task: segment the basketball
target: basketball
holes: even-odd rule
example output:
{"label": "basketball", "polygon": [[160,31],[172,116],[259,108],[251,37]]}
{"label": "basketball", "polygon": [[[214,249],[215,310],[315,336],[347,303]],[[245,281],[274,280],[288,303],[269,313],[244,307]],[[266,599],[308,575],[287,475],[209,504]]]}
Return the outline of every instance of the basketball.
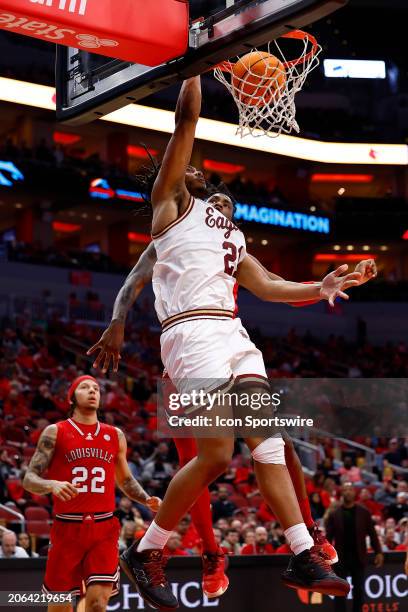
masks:
{"label": "basketball", "polygon": [[266,104],[275,96],[277,92],[281,91],[286,81],[285,69],[283,63],[275,56],[266,52],[257,51],[253,51],[241,57],[232,69],[232,86],[239,101],[249,106],[258,106]]}

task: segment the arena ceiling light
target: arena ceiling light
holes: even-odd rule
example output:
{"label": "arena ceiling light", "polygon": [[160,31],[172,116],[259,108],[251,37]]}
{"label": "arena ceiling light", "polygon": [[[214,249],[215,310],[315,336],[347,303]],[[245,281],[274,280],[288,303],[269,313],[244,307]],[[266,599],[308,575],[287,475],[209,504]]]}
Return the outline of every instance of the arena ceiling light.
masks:
{"label": "arena ceiling light", "polygon": [[314,183],[369,183],[373,181],[374,176],[371,174],[357,174],[323,173],[314,173],[311,177],[311,182]]}
{"label": "arena ceiling light", "polygon": [[385,62],[381,60],[377,60],[325,59],[323,63],[325,76],[331,78],[352,78],[375,79],[386,79],[386,71]]}
{"label": "arena ceiling light", "polygon": [[[328,142],[318,141],[284,135],[274,138],[265,136],[240,138],[236,133],[236,125],[208,119],[201,118],[198,124],[196,134],[198,139],[225,145],[316,162],[337,164],[392,165],[408,165],[408,145]],[[174,130],[174,112],[149,107],[137,104],[131,104],[102,118],[104,121],[171,134]],[[55,111],[55,89],[51,87],[0,77],[0,101],[15,103]]]}
{"label": "arena ceiling light", "polygon": [[314,261],[319,262],[356,262],[369,258],[376,260],[379,257],[375,254],[366,252],[362,254],[358,253],[352,254],[344,254],[322,253],[318,253],[314,255]]}

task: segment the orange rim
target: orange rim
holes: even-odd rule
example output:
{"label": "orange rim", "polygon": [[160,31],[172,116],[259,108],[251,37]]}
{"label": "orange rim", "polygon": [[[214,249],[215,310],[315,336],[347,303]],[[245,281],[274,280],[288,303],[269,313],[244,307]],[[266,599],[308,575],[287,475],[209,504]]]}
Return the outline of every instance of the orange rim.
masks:
{"label": "orange rim", "polygon": [[[312,35],[307,32],[300,30],[294,30],[282,35],[280,38],[288,38],[292,39],[303,40],[307,39],[311,45],[311,49],[307,54],[296,59],[285,62],[282,62],[283,66],[287,68],[293,67],[306,62],[313,56],[315,55],[318,48],[318,44],[316,38]],[[232,73],[233,67],[236,62],[232,62],[227,60],[213,67],[213,69],[218,68],[223,72]]]}
{"label": "orange rim", "polygon": [[305,40],[306,38],[312,46],[311,50],[305,55],[300,57],[297,59],[282,63],[285,68],[296,66],[309,60],[313,56],[315,55],[318,47],[317,41],[315,37],[307,32],[300,30],[294,30],[281,36],[281,38],[288,38],[300,40]]}

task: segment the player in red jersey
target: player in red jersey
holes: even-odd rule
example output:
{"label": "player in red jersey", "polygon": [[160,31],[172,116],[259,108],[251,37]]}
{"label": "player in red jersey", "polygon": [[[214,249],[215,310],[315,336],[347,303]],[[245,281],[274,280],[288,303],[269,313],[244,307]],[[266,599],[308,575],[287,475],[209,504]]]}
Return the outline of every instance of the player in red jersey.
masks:
{"label": "player in red jersey", "polygon": [[[126,438],[119,428],[99,422],[97,413],[100,403],[100,390],[98,382],[91,376],[86,375],[77,378],[72,384],[68,392],[68,400],[71,406],[71,415],[68,419],[46,427],[41,436],[25,476],[23,485],[26,490],[38,494],[52,493],[54,504],[54,520],[51,532],[49,551],[43,589],[47,593],[68,593],[75,597],[84,593],[83,582],[86,588],[85,611],[105,611],[110,597],[118,593],[119,581],[118,544],[120,525],[113,513],[115,509],[115,483],[130,499],[144,504],[153,511],[157,511],[161,500],[156,497],[150,497],[132,476],[126,459],[127,447]],[[71,606],[49,605],[48,612],[71,612]]]}

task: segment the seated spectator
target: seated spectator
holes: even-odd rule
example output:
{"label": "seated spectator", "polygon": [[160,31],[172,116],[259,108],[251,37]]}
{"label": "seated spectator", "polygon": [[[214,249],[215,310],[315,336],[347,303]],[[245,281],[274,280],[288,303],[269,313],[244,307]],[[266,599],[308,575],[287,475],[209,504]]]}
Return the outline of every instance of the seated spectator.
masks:
{"label": "seated spectator", "polygon": [[172,532],[170,536],[164,549],[164,554],[170,556],[187,556],[188,552],[182,547],[182,540],[180,534],[177,532]]}
{"label": "seated spectator", "polygon": [[234,483],[236,476],[236,468],[230,465],[224,473],[217,479],[217,483],[223,483],[230,484]]}
{"label": "seated spectator", "polygon": [[256,543],[255,536],[255,531],[252,529],[246,529],[244,533],[244,542],[243,547],[241,550],[241,554],[245,554],[247,553],[243,552],[247,545],[248,546],[255,546],[255,541]]}
{"label": "seated spectator", "polygon": [[227,487],[220,486],[218,489],[217,501],[214,502],[212,506],[213,522],[215,523],[221,518],[228,518],[232,516],[234,511],[236,508],[235,504],[229,501],[229,493]]}
{"label": "seated spectator", "polygon": [[387,552],[393,551],[398,545],[399,544],[397,536],[394,528],[391,527],[386,529],[383,537],[383,541],[384,551]]}
{"label": "seated spectator", "polygon": [[0,550],[0,558],[28,558],[29,556],[25,550],[21,546],[17,546],[17,538],[16,534],[12,531],[6,530],[2,531],[2,538]]}
{"label": "seated spectator", "polygon": [[120,533],[119,544],[119,549],[121,553],[128,548],[135,540],[136,524],[133,520],[124,520],[122,524],[122,528]]}
{"label": "seated spectator", "polygon": [[[247,482],[241,482],[238,486],[239,492],[245,497],[249,500],[254,496],[259,494],[259,489],[256,478],[255,474],[252,472],[250,472],[247,477]],[[237,469],[243,469],[242,467]]]}
{"label": "seated spectator", "polygon": [[355,484],[362,484],[362,478],[360,469],[356,466],[353,465],[353,461],[351,457],[345,457],[344,459],[343,466],[338,469],[339,473],[343,482],[351,482]]}
{"label": "seated spectator", "polygon": [[234,529],[228,529],[226,533],[225,537],[221,545],[222,550],[229,555],[239,555],[241,547],[239,543],[239,532]]}
{"label": "seated spectator", "polygon": [[163,461],[158,455],[154,460],[148,461],[144,466],[142,474],[142,481],[146,483],[147,487],[152,491],[152,495],[160,497],[164,497],[167,487],[173,475],[174,471],[170,463]]}
{"label": "seated spectator", "polygon": [[128,462],[130,470],[133,476],[136,480],[140,480],[143,469],[144,463],[139,452],[135,450],[131,451],[130,457]]}
{"label": "seated spectator", "polygon": [[360,494],[357,502],[365,507],[369,510],[371,515],[379,514],[382,511],[383,505],[373,500],[371,492],[366,487],[360,490]]}
{"label": "seated spectator", "polygon": [[396,502],[387,507],[386,512],[388,517],[394,518],[397,523],[403,518],[408,516],[408,493],[402,492],[398,492],[396,498]]}
{"label": "seated spectator", "polygon": [[31,544],[30,537],[27,533],[23,532],[21,532],[18,536],[18,544],[21,548],[25,550],[28,556],[32,558],[37,558],[39,557],[38,553],[34,552],[32,549]]}
{"label": "seated spectator", "polygon": [[323,504],[319,493],[315,492],[310,497],[310,502],[311,514],[314,521],[317,521],[323,517],[325,510],[325,508]]}
{"label": "seated spectator", "polygon": [[270,535],[269,539],[275,549],[284,544],[286,540],[284,535],[284,531],[279,522],[275,521],[270,528]]}
{"label": "seated spectator", "polygon": [[183,549],[193,551],[200,546],[201,540],[195,527],[191,520],[191,517],[188,515],[181,519],[178,525],[176,530],[181,538],[181,545]]}
{"label": "seated spectator", "polygon": [[223,535],[222,530],[216,527],[214,529],[213,527],[213,532],[215,541],[218,546],[221,546],[221,543],[223,539]]}
{"label": "seated spectator", "polygon": [[42,346],[39,350],[33,357],[33,363],[34,367],[41,376],[46,377],[51,376],[52,370],[57,366],[55,359],[50,354],[47,346]]}
{"label": "seated spectator", "polygon": [[118,507],[114,513],[115,515],[123,526],[125,522],[133,522],[135,518],[135,509],[133,508],[133,504],[131,500],[126,496],[122,496],[119,502]]}
{"label": "seated spectator", "polygon": [[402,542],[402,543],[395,547],[394,551],[399,552],[404,552],[408,551],[408,530]]}
{"label": "seated spectator", "polygon": [[49,388],[47,384],[42,384],[38,389],[32,400],[31,409],[36,412],[42,415],[46,414],[48,412],[53,412],[56,410],[56,406],[54,402]]}
{"label": "seated spectator", "polygon": [[262,501],[259,507],[259,509],[256,515],[257,519],[263,523],[267,523],[269,522],[276,521],[276,517],[268,505],[265,501]]}
{"label": "seated spectator", "polygon": [[388,452],[384,453],[383,459],[389,463],[394,465],[401,466],[403,462],[403,460],[407,459],[407,449],[401,443],[400,445],[397,438],[392,438],[389,443]]}
{"label": "seated spectator", "polygon": [[291,554],[292,552],[287,542],[285,542],[285,543],[279,546],[275,551],[276,554]]}
{"label": "seated spectator", "polygon": [[396,489],[391,481],[386,481],[375,491],[374,496],[374,500],[384,505],[388,505],[394,503],[396,494]]}
{"label": "seated spectator", "polygon": [[275,552],[272,544],[268,543],[268,533],[265,527],[260,526],[255,529],[255,542],[252,544],[247,544],[242,547],[241,552],[242,555],[249,555],[254,554],[261,555],[272,554]]}

